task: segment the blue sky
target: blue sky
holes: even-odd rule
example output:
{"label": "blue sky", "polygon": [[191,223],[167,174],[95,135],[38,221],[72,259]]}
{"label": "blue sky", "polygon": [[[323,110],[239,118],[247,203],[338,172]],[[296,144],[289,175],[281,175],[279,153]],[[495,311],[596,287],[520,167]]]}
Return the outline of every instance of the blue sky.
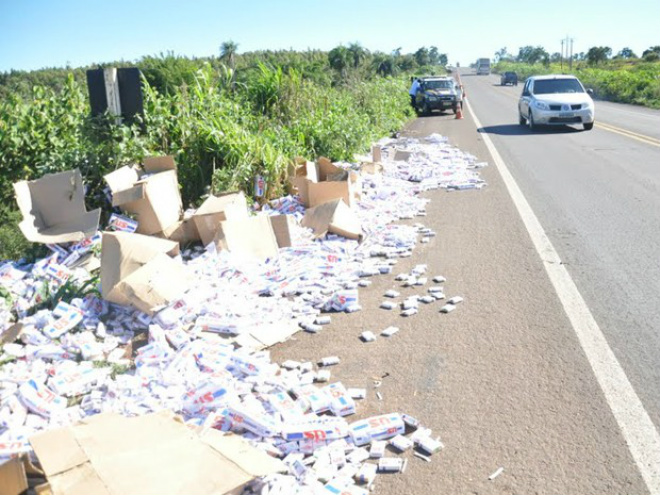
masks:
{"label": "blue sky", "polygon": [[88,0],[0,0],[0,72],[16,69],[29,70],[45,67],[79,66],[116,60],[132,60],[169,51],[179,55],[196,56],[217,55],[219,44],[230,39],[238,43],[240,52],[262,49],[328,49],[356,41],[369,50],[389,52],[400,46],[405,54],[423,46],[437,46],[441,53],[448,53],[450,63],[469,64],[479,57],[493,57],[494,52],[505,46],[514,55],[522,45],[541,45],[550,53],[561,51],[561,38],[574,37],[574,52],[586,51],[593,46],[610,46],[615,53],[628,46],[639,55],[651,45],[660,45],[660,0],[533,0],[465,1],[341,0],[253,0],[248,2],[217,0],[115,0],[111,2]]}

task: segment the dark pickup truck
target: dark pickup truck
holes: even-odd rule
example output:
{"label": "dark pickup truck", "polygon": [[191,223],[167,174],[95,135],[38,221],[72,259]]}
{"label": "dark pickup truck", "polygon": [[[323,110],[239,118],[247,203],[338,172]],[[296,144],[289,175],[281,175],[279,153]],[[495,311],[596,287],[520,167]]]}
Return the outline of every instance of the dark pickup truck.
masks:
{"label": "dark pickup truck", "polygon": [[502,86],[510,84],[516,86],[517,86],[518,82],[518,78],[516,73],[514,72],[504,72],[501,76],[501,84]]}

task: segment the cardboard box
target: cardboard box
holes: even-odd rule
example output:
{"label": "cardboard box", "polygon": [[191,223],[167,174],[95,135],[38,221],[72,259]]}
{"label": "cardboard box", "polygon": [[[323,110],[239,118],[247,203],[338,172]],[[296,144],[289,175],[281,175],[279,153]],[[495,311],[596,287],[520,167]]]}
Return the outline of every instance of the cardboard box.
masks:
{"label": "cardboard box", "polygon": [[43,494],[48,483],[44,483],[45,479],[44,473],[33,465],[28,454],[22,454],[8,460],[0,462],[0,495],[23,495],[32,484],[37,495]]}
{"label": "cardboard box", "polygon": [[178,184],[175,162],[171,156],[145,158],[143,168],[136,166],[125,166],[103,177],[110,188],[113,198],[112,204],[127,213],[133,214],[138,222],[137,233],[152,235],[163,231],[181,219],[183,209]]}
{"label": "cardboard box", "polygon": [[155,235],[159,237],[177,242],[182,246],[191,242],[199,241],[201,240],[193,218],[191,217],[176,222]]}
{"label": "cardboard box", "polygon": [[73,426],[44,432],[30,438],[30,442],[48,479],[53,495],[186,495],[190,494],[231,495],[240,493],[246,484],[256,477],[286,471],[285,465],[280,461],[253,447],[237,436],[224,434],[213,429],[194,432],[169,411],[128,418],[110,412],[92,416]]}
{"label": "cardboard box", "polygon": [[22,459],[17,457],[0,464],[0,495],[19,495],[28,489],[27,477],[24,465]]}
{"label": "cardboard box", "polygon": [[213,241],[219,250],[227,250],[238,255],[255,258],[261,261],[278,256],[279,252],[277,240],[269,217],[264,215],[253,216],[243,219],[222,221],[219,226]]}
{"label": "cardboard box", "polygon": [[77,168],[76,170],[47,175],[34,181],[21,181],[14,184],[16,200],[23,217],[19,227],[28,241],[47,244],[52,243],[78,242],[93,235],[98,229],[100,208],[87,213],[84,201],[84,190],[81,173]]}
{"label": "cardboard box", "polygon": [[334,199],[340,198],[350,206],[360,197],[359,174],[336,166],[328,159],[321,156],[316,163],[308,162],[299,164],[292,182],[296,188],[301,200],[306,207],[313,207]]}
{"label": "cardboard box", "polygon": [[352,239],[361,239],[363,234],[360,223],[354,211],[341,199],[336,199],[307,210],[302,221],[303,226],[313,229],[315,238],[324,237],[328,232],[337,234]]}
{"label": "cardboard box", "polygon": [[228,220],[239,220],[249,218],[246,201],[243,191],[229,193],[219,196],[211,196],[205,200],[192,217],[203,245],[206,246],[213,241],[218,231],[221,222]]}
{"label": "cardboard box", "polygon": [[189,286],[189,279],[182,263],[169,257],[179,255],[179,246],[177,242],[136,234],[121,232],[104,232],[102,240],[101,271],[101,291],[104,299],[122,305],[132,305],[145,313],[152,314],[154,309],[178,298]]}

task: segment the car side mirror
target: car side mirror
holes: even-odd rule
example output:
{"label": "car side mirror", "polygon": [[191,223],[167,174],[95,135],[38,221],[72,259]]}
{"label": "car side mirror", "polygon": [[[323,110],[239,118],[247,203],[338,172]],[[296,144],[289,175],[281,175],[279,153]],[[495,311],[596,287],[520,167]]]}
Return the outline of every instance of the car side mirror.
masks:
{"label": "car side mirror", "polygon": [[594,90],[592,88],[588,88],[587,90],[587,94],[589,94],[591,96],[595,95],[594,94]]}

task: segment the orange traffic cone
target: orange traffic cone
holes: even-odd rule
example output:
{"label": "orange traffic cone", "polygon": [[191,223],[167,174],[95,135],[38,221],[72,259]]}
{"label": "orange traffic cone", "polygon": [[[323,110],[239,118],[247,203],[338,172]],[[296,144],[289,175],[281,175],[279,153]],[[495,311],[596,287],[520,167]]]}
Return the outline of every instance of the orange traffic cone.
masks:
{"label": "orange traffic cone", "polygon": [[463,119],[462,109],[462,105],[460,103],[457,105],[457,109],[455,119]]}

